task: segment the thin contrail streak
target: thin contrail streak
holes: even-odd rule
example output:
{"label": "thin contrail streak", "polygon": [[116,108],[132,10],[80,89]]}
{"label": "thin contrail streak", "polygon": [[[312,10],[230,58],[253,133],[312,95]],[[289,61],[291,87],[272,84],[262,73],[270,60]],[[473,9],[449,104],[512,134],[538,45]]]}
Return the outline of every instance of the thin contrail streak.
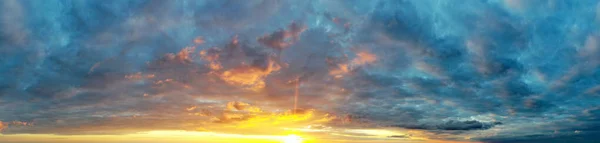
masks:
{"label": "thin contrail streak", "polygon": [[298,97],[299,83],[300,85],[299,77],[296,81],[294,96],[294,107],[293,114],[296,114],[297,107]]}

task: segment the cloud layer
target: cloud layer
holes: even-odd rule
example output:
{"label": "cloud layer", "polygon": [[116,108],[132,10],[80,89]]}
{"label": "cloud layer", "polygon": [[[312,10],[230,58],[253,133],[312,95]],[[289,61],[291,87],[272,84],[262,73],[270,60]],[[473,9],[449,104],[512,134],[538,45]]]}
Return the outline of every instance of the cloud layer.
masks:
{"label": "cloud layer", "polygon": [[[413,1],[405,0],[342,1],[324,0],[298,1],[294,0],[145,1],[140,0],[88,1],[61,1],[57,0],[31,1],[4,0],[0,4],[0,73],[0,129],[5,134],[39,133],[50,134],[123,134],[155,130],[180,130],[259,134],[269,134],[250,126],[273,127],[270,131],[288,128],[323,127],[316,130],[349,135],[351,129],[362,128],[419,131],[418,135],[387,135],[390,140],[421,137],[444,140],[496,142],[543,142],[560,139],[570,142],[587,142],[597,139],[600,115],[599,68],[598,1],[534,0],[497,0],[456,2],[440,0]],[[294,103],[296,92],[298,100]]]}

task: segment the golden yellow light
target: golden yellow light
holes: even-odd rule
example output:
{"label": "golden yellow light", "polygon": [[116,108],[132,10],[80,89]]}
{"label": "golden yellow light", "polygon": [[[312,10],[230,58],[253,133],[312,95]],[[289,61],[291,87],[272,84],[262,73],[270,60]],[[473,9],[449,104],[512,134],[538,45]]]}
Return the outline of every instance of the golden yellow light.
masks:
{"label": "golden yellow light", "polygon": [[299,136],[295,135],[289,135],[283,138],[283,143],[302,143],[303,139]]}

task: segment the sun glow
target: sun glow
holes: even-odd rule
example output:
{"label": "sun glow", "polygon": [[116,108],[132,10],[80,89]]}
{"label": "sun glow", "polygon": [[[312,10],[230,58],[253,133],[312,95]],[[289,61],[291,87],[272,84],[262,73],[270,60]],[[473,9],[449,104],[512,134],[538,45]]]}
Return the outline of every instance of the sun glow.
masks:
{"label": "sun glow", "polygon": [[294,135],[289,135],[285,137],[284,136],[283,143],[302,143],[303,141],[303,140],[300,136]]}

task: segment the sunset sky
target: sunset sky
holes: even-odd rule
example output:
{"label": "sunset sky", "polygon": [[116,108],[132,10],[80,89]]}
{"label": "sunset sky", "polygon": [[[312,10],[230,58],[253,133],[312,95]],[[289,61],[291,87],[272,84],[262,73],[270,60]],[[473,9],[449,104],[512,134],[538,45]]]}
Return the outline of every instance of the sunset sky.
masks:
{"label": "sunset sky", "polygon": [[247,143],[545,143],[549,142],[592,143],[600,139],[600,1],[594,0],[0,0],[0,143]]}

